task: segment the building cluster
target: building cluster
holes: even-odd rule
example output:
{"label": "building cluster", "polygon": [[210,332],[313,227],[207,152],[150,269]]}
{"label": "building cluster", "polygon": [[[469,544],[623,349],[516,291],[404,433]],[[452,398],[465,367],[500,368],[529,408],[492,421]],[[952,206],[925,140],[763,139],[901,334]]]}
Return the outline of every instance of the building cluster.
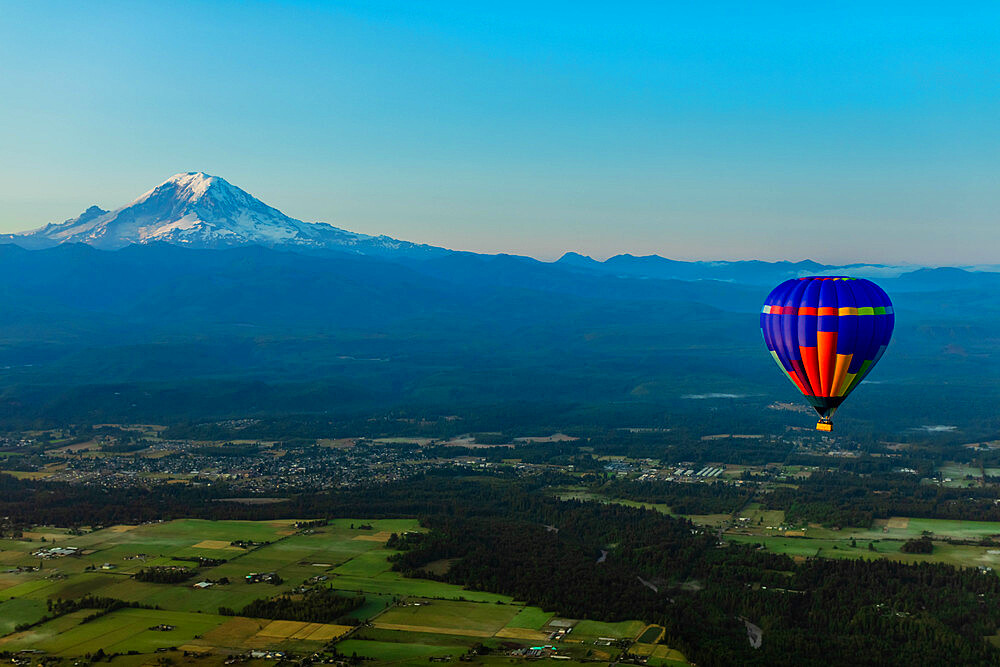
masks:
{"label": "building cluster", "polygon": [[234,455],[223,448],[216,454],[202,443],[182,441],[156,442],[138,455],[134,453],[101,456],[73,455],[58,458],[59,466],[47,475],[46,480],[113,488],[127,488],[179,482],[208,485],[222,483],[249,496],[268,493],[313,491],[400,481],[434,468],[451,467],[481,468],[489,465],[484,460],[474,457],[441,460],[425,456],[420,450],[383,446],[363,441],[351,448],[304,447],[287,450],[261,447],[245,454]]}
{"label": "building cluster", "polygon": [[57,546],[37,550],[32,552],[32,556],[44,559],[52,559],[70,556],[78,556],[82,553],[79,548],[70,546],[66,547]]}

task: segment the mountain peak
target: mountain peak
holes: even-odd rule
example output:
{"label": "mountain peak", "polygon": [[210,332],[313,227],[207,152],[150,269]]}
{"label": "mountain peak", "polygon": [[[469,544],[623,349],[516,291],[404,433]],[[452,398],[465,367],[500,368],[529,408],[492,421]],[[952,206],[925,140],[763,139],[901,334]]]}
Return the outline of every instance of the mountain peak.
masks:
{"label": "mountain peak", "polygon": [[160,187],[171,185],[175,187],[179,190],[188,193],[195,197],[203,196],[213,184],[218,183],[229,185],[224,179],[201,172],[185,172],[176,174],[165,181]]}
{"label": "mountain peak", "polygon": [[259,206],[263,203],[221,177],[211,175],[204,172],[183,172],[176,174],[132,202],[133,205],[155,196],[168,197],[180,201],[195,202],[207,196],[211,196],[216,199],[235,198],[247,203],[256,202]]}
{"label": "mountain peak", "polygon": [[91,205],[82,213],[80,217],[97,217],[104,214],[108,212],[96,205]]}
{"label": "mountain peak", "polygon": [[601,263],[589,256],[572,251],[567,251],[555,262],[559,264],[578,267],[593,267]]}
{"label": "mountain peak", "polygon": [[377,255],[414,253],[422,256],[446,254],[448,250],[382,237],[375,237],[354,233],[323,223],[307,223],[288,216],[220,177],[197,171],[177,173],[128,204],[112,211],[93,206],[77,217],[58,224],[49,224],[34,231],[0,237],[0,242],[13,242],[28,248],[48,247],[65,243],[83,243],[102,249],[116,249],[135,244],[167,243],[196,248],[215,248],[254,245],[273,247],[334,250]]}

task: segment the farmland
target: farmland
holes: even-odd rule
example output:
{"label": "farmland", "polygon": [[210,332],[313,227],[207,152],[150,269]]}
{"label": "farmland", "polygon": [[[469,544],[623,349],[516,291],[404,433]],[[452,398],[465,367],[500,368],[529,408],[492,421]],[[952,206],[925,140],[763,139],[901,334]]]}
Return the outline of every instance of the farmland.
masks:
{"label": "farmland", "polygon": [[[49,656],[68,659],[93,653],[120,654],[116,662],[131,664],[128,654],[198,654],[212,660],[250,651],[302,654],[334,649],[343,654],[369,657],[378,665],[460,657],[480,643],[502,652],[543,642],[555,647],[548,652],[582,659],[599,637],[634,640],[645,628],[639,621],[610,624],[578,619],[555,619],[552,613],[503,596],[427,579],[407,578],[392,570],[386,543],[390,535],[422,530],[415,520],[330,520],[326,525],[298,528],[294,520],[254,521],[182,520],[71,531],[57,528],[37,528],[17,538],[0,538],[0,651],[40,651]],[[220,609],[239,610],[258,599],[289,595],[316,585],[333,588],[342,597],[364,596],[364,601],[338,622],[326,623],[222,615]],[[134,580],[135,573],[150,567],[191,569],[194,575],[182,583],[166,584]],[[107,611],[86,606],[60,615],[49,610],[52,600],[110,599],[129,605]],[[247,574],[276,573],[275,583],[248,583]],[[52,548],[69,551],[69,556],[39,556]]]}
{"label": "farmland", "polygon": [[[962,567],[1000,568],[1000,548],[982,540],[991,540],[1000,534],[1000,522],[950,520],[897,517],[875,521],[871,528],[854,528],[832,529],[812,525],[793,530],[778,530],[778,516],[770,518],[775,526],[752,527],[726,533],[726,539],[735,542],[760,544],[771,551],[797,557],[821,557],[843,559],[867,559],[888,558],[904,562],[937,562]],[[900,550],[906,542],[924,536],[933,542],[933,551],[928,554],[906,553]]]}

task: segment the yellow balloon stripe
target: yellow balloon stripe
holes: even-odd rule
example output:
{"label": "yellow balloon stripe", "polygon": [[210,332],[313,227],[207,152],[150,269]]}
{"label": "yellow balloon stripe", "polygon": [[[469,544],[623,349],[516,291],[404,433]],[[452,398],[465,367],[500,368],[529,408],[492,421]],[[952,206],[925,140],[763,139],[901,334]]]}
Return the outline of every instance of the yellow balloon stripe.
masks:
{"label": "yellow balloon stripe", "polygon": [[842,395],[845,396],[855,389],[867,373],[872,364],[872,360],[865,360],[862,364],[858,371],[854,376]]}
{"label": "yellow balloon stripe", "polygon": [[853,354],[837,354],[834,374],[831,386],[831,396],[842,396],[846,385],[844,382]]}

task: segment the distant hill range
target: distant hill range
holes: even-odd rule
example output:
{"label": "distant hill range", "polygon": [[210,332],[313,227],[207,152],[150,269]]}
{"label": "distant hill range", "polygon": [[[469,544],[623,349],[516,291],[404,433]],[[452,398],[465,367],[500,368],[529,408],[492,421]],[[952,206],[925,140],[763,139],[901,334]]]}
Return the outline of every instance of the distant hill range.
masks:
{"label": "distant hill range", "polygon": [[[25,233],[2,236],[0,246],[0,422],[38,418],[148,420],[409,405],[439,407],[449,415],[457,404],[532,401],[604,406],[627,421],[634,405],[658,413],[693,406],[709,411],[734,401],[765,405],[798,398],[764,350],[756,316],[769,289],[786,278],[825,273],[874,277],[895,301],[898,327],[888,354],[838,417],[880,419],[890,407],[903,425],[911,413],[933,425],[993,415],[1000,396],[1000,275],[994,267],[830,266],[812,262],[682,262],[655,256],[620,255],[602,262],[570,252],[553,263],[520,256],[461,252],[292,219],[220,178],[194,172],[174,176],[124,207],[109,211],[93,206],[76,218]],[[740,412],[744,417],[762,414],[757,408]]]}
{"label": "distant hill range", "polygon": [[[448,249],[381,236],[373,236],[347,231],[326,223],[306,222],[292,218],[220,177],[198,172],[178,173],[126,205],[110,211],[93,205],[76,217],[27,232],[0,236],[0,242],[12,243],[27,249],[41,249],[69,243],[80,243],[104,250],[116,250],[132,245],[164,243],[195,249],[220,249],[255,245],[270,248],[303,252],[327,250],[398,260],[435,258],[458,253]],[[918,266],[849,265],[843,266],[824,265],[810,260],[795,262],[731,261],[688,262],[671,260],[655,255],[648,256],[618,255],[603,262],[569,251],[556,263],[559,267],[621,277],[678,280],[716,280],[768,285],[792,277],[839,272],[870,277],[892,278],[922,269]],[[1000,271],[1000,266],[976,267],[980,271]]]}

